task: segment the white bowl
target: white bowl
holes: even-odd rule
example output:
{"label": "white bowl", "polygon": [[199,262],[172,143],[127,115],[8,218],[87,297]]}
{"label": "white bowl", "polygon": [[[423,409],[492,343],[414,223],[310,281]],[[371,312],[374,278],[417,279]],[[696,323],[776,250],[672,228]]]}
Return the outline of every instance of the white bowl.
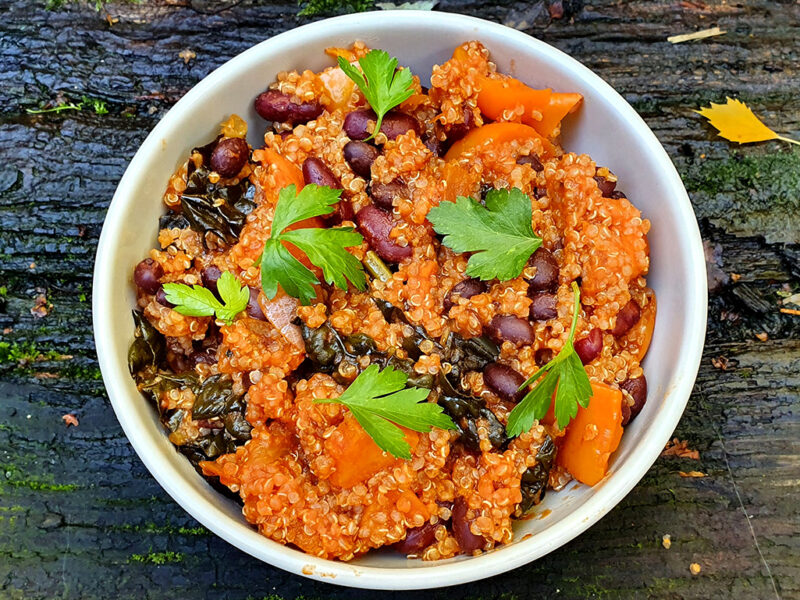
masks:
{"label": "white bowl", "polygon": [[[484,578],[518,567],[558,548],[598,521],[631,490],[653,463],[672,434],[688,400],[699,365],[705,332],[707,295],[704,258],[696,220],[682,182],[661,144],[628,103],[598,76],[562,52],[511,28],[468,17],[438,12],[397,11],[357,14],[316,22],[273,37],[230,60],[191,89],[154,128],[132,160],[110,205],[98,246],[94,275],[93,310],[96,347],[105,385],[119,421],[141,459],[163,488],[200,523],[243,551],[287,571],[336,584],[375,589],[414,589],[446,586]],[[657,294],[659,311],[652,343],[644,366],[649,386],[648,402],[639,417],[628,427],[611,464],[608,476],[592,488],[572,483],[559,493],[549,493],[537,511],[548,516],[517,522],[514,542],[477,557],[463,557],[435,562],[409,560],[392,552],[374,552],[348,563],[319,559],[260,536],[244,519],[239,506],[217,494],[170,444],[151,405],[139,394],[127,370],[126,355],[134,330],[130,312],[136,298],[131,281],[133,267],[156,243],[158,217],[163,211],[161,200],[168,178],[192,148],[216,136],[220,121],[235,112],[251,123],[249,142],[260,147],[263,124],[253,111],[253,100],[280,71],[306,68],[317,70],[333,64],[323,48],[347,45],[356,39],[386,50],[425,79],[433,65],[448,60],[457,44],[474,39],[484,42],[501,71],[536,86],[584,94],[581,111],[567,119],[563,143],[566,150],[587,153],[617,174],[627,195],[653,224],[649,237],[652,267],[648,279]]]}

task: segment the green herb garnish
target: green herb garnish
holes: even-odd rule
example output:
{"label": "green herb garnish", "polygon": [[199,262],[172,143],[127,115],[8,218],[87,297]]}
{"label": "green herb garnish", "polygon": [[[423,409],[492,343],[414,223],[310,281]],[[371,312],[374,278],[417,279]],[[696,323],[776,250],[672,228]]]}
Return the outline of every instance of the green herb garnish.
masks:
{"label": "green herb garnish", "polygon": [[38,109],[28,109],[25,111],[29,114],[59,113],[63,111],[72,110],[81,111],[85,105],[89,104],[96,114],[103,115],[108,113],[108,109],[105,101],[99,99],[82,96],[81,101],[77,103],[63,101],[53,107]]}
{"label": "green herb garnish", "polygon": [[405,441],[403,432],[397,425],[419,432],[429,432],[433,426],[442,429],[456,429],[455,425],[439,404],[424,402],[431,390],[420,388],[412,388],[404,389],[408,378],[406,374],[389,366],[381,371],[376,364],[372,364],[355,379],[340,397],[333,399],[315,399],[314,403],[332,403],[341,404],[347,407],[361,426],[380,448],[398,458],[411,459],[410,445]]}
{"label": "green herb garnish", "polygon": [[541,419],[547,414],[554,390],[556,394],[555,401],[555,414],[559,428],[563,429],[577,413],[577,406],[588,407],[592,392],[591,384],[581,361],[574,349],[573,343],[580,306],[580,294],[577,284],[573,282],[574,305],[572,323],[567,341],[557,356],[534,374],[519,389],[524,389],[544,376],[536,385],[514,408],[508,417],[507,432],[509,436],[516,436],[532,428],[534,420]]}
{"label": "green herb garnish", "polygon": [[366,278],[360,261],[344,249],[348,247],[359,246],[364,240],[352,227],[324,228],[308,228],[286,231],[287,227],[302,220],[332,213],[342,191],[309,183],[298,194],[294,185],[281,189],[273,220],[271,236],[266,242],[260,261],[263,291],[270,300],[276,296],[279,284],[288,295],[301,299],[302,304],[307,305],[317,294],[312,286],[319,283],[314,273],[293,256],[282,243],[291,243],[304,252],[312,263],[322,269],[325,281],[346,291],[348,279],[358,290],[366,290]]}
{"label": "green herb garnish", "polygon": [[222,299],[221,303],[212,291],[199,285],[190,286],[180,283],[167,283],[163,286],[167,301],[175,305],[173,310],[187,316],[215,316],[229,325],[239,313],[246,309],[251,294],[247,286],[241,286],[232,273],[225,271],[217,281],[217,291]]}
{"label": "green herb garnish", "polygon": [[491,190],[486,194],[485,207],[472,198],[458,197],[455,203],[444,201],[429,211],[428,218],[437,233],[444,235],[443,243],[457,253],[472,252],[465,274],[483,280],[497,279],[503,281],[516,278],[521,274],[530,256],[540,247],[542,240],[534,234],[532,227],[532,211],[530,198],[517,188],[509,190]]}
{"label": "green herb garnish", "polygon": [[373,132],[369,139],[375,136],[380,130],[383,118],[386,113],[406,100],[414,93],[412,75],[409,69],[405,68],[397,69],[398,60],[390,56],[386,51],[376,49],[359,59],[360,71],[342,57],[338,57],[338,64],[345,74],[355,82],[362,92],[377,116],[377,121]]}

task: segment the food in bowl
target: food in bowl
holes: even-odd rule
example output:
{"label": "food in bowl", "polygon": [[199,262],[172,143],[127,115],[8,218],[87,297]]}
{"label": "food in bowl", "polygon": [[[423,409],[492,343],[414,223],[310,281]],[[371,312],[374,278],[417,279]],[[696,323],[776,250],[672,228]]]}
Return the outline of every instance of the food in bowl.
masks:
{"label": "food in bowl", "polygon": [[648,391],[641,364],[654,328],[656,301],[644,278],[649,268],[648,222],[617,187],[616,176],[587,157],[565,152],[559,145],[561,121],[583,101],[579,94],[538,90],[498,73],[479,41],[456,47],[453,58],[432,70],[429,89],[388,54],[361,44],[327,50],[338,62],[321,72],[283,73],[254,102],[257,113],[269,123],[261,149],[246,143],[247,124],[235,114],[223,122],[218,138],[193,150],[167,184],[156,249],[136,266],[136,332],[128,364],[139,389],[153,400],[171,441],[214,486],[241,499],[244,517],[267,537],[321,557],[347,560],[384,545],[427,561],[482,552],[513,540],[513,521],[528,514],[549,489],[560,489],[572,479],[591,486],[602,480],[625,427],[642,410]]}

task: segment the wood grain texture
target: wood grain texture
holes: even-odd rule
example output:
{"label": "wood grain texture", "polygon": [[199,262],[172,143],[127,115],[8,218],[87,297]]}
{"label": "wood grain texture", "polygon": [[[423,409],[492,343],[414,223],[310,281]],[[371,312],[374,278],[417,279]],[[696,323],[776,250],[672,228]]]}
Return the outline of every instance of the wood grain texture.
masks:
{"label": "wood grain texture", "polygon": [[[245,556],[199,526],[161,490],[132,451],[105,398],[94,354],[89,303],[93,254],[106,208],[124,168],[149,130],[176,100],[210,71],[249,46],[301,23],[292,2],[181,0],[108,5],[114,24],[86,4],[47,12],[39,0],[0,0],[0,286],[0,432],[0,598],[228,598],[232,599],[373,598],[375,594],[337,588],[292,576]],[[778,292],[800,289],[800,153],[775,142],[737,148],[719,139],[690,109],[732,95],[740,97],[780,133],[800,137],[800,2],[757,0],[735,3],[719,0],[493,2],[440,1],[439,9],[474,15],[516,27],[561,48],[600,74],[631,102],[663,142],[685,180],[710,250],[716,250],[718,288],[711,298],[707,344],[695,391],[676,434],[700,451],[701,461],[662,456],[626,499],[586,534],[535,563],[486,581],[438,591],[380,595],[408,599],[623,598],[800,598],[800,441],[800,318],[778,313]],[[25,110],[61,98],[77,101],[84,95],[106,101],[110,111],[30,115]],[[700,42],[671,45],[665,37],[717,25],[729,33]],[[30,313],[41,293],[53,307],[41,319]],[[67,428],[60,416],[74,412],[81,425]],[[187,65],[177,54],[187,47],[197,54]],[[682,478],[678,471],[706,472],[705,478]],[[669,551],[661,545],[664,533],[673,537]],[[688,570],[694,561],[702,566],[698,576]]]}

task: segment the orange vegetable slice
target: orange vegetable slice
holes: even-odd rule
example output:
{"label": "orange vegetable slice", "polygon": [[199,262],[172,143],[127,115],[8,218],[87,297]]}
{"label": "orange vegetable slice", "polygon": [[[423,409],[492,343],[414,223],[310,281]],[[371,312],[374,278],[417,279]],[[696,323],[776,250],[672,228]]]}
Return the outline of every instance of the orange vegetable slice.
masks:
{"label": "orange vegetable slice", "polygon": [[339,67],[327,69],[318,75],[325,88],[331,100],[325,104],[325,108],[330,112],[339,109],[345,109],[349,103],[355,88],[355,82],[346,75]]}
{"label": "orange vegetable slice", "polygon": [[579,407],[576,417],[569,424],[557,455],[557,462],[567,470],[578,481],[591,486],[599,482],[607,472],[609,458],[619,445],[623,433],[622,422],[622,391],[604,384],[592,383],[593,395],[587,408]]}
{"label": "orange vegetable slice", "polygon": [[[380,449],[355,418],[348,414],[336,430],[324,443],[326,453],[330,456],[334,463],[336,469],[330,478],[331,483],[342,488],[349,488],[367,479],[376,473],[394,464],[398,459]],[[419,442],[419,435],[415,432],[404,429],[406,440],[413,450]]]}
{"label": "orange vegetable slice", "polygon": [[552,93],[550,89],[537,90],[530,87],[518,80],[510,77],[497,78],[481,77],[480,82],[481,89],[477,98],[477,104],[483,114],[493,120],[501,119],[505,111],[521,106],[525,108],[521,119],[526,123],[535,127],[535,123],[538,123],[539,115],[547,109]]}
{"label": "orange vegetable slice", "polygon": [[470,131],[465,137],[453,144],[445,156],[445,160],[450,161],[455,159],[467,152],[491,151],[495,147],[504,145],[516,140],[521,141],[532,139],[541,139],[544,148],[543,157],[548,158],[554,155],[554,149],[551,143],[537,132],[533,127],[519,123],[505,122],[498,122],[484,125]]}
{"label": "orange vegetable slice", "polygon": [[443,179],[445,183],[444,200],[454,202],[458,196],[463,196],[468,197],[474,194],[480,183],[480,173],[468,169],[463,165],[456,161],[452,161],[445,164],[443,168]]}
{"label": "orange vegetable slice", "polygon": [[566,115],[577,110],[583,98],[582,94],[574,93],[554,93],[550,97],[547,105],[541,112],[543,118],[539,121],[527,122],[523,116],[524,121],[533,127],[541,134],[546,137],[550,137]]}

